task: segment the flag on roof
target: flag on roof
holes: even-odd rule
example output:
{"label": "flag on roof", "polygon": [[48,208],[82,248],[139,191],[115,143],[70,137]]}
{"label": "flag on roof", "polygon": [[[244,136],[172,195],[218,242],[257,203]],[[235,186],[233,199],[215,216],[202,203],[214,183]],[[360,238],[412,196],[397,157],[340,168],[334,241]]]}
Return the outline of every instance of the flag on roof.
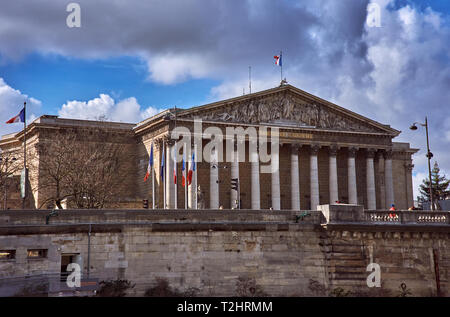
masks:
{"label": "flag on roof", "polygon": [[275,60],[276,65],[280,66],[281,68],[282,64],[282,54],[275,56],[274,57],[276,61]]}

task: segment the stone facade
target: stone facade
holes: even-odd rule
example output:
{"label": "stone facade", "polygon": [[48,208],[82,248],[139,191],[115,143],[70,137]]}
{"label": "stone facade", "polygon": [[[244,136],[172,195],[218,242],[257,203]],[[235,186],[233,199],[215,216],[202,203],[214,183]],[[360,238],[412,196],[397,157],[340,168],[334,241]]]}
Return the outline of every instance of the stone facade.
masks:
{"label": "stone facade", "polygon": [[[413,204],[411,155],[418,150],[411,149],[407,143],[391,142],[400,132],[390,127],[361,116],[289,85],[194,108],[167,110],[136,125],[116,123],[61,119],[53,116],[43,116],[28,126],[28,148],[32,149],[39,144],[45,144],[44,139],[51,141],[55,130],[71,129],[75,131],[94,129],[104,134],[104,138],[99,138],[98,142],[116,142],[122,144],[130,157],[129,174],[123,181],[128,184],[121,207],[126,208],[142,207],[142,199],[148,199],[150,209],[155,202],[155,208],[185,208],[185,191],[179,180],[176,189],[173,183],[173,163],[171,151],[174,146],[173,134],[175,127],[185,127],[189,132],[204,134],[206,129],[214,127],[226,134],[227,128],[253,128],[258,132],[275,127],[279,129],[279,156],[274,157],[280,168],[273,175],[259,172],[268,164],[263,162],[250,163],[248,136],[245,142],[245,161],[233,165],[229,162],[210,163],[203,161],[197,162],[196,180],[200,188],[203,208],[235,208],[230,190],[231,174],[239,175],[241,208],[270,209],[315,210],[318,204],[340,202],[364,205],[367,209],[385,209],[394,203],[398,209],[406,209]],[[23,136],[23,132],[5,136],[0,141],[0,149],[20,149]],[[152,177],[144,183],[152,143],[154,148],[154,173],[155,191],[153,195]],[[27,208],[38,208],[47,194],[34,190]],[[39,188],[39,154],[31,155],[35,163],[31,188]],[[191,150],[203,151],[210,140],[204,137],[202,141],[191,143]],[[161,161],[164,150],[166,182],[162,184],[161,171]],[[196,190],[191,188],[191,208],[195,208]],[[195,122],[198,118],[202,120],[202,131],[195,132]],[[180,162],[176,167],[178,180],[182,178]],[[179,193],[175,203],[175,192]]]}

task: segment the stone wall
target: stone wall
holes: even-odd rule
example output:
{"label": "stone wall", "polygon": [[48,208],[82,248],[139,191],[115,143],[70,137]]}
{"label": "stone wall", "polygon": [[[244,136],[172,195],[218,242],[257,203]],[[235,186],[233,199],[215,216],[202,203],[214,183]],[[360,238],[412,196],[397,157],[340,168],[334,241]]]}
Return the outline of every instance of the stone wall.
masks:
{"label": "stone wall", "polygon": [[[49,225],[45,225],[45,211],[4,212],[0,217],[0,250],[16,249],[16,259],[0,261],[0,289],[4,289],[8,278],[39,274],[58,274],[61,270],[61,253],[79,253],[84,261],[83,273],[87,271],[89,222],[91,227],[90,246],[90,277],[101,279],[127,279],[137,284],[129,295],[141,296],[147,288],[155,285],[157,277],[166,278],[171,286],[182,291],[191,288],[198,288],[197,295],[212,296],[239,296],[238,278],[254,279],[259,291],[271,296],[326,296],[341,289],[352,292],[354,296],[379,295],[398,296],[401,292],[400,286],[403,282],[414,296],[436,296],[439,283],[441,295],[450,296],[450,229],[448,213],[435,214],[435,219],[425,213],[399,212],[399,222],[369,222],[384,217],[386,213],[365,213],[362,207],[336,205],[314,212],[305,213],[286,211],[273,212],[265,211],[141,211],[137,210],[119,211],[61,211],[59,215],[51,218]],[[367,265],[373,262],[381,266],[381,288],[367,288],[366,279],[371,272],[366,271]],[[27,259],[26,249],[48,249],[47,259]]]}

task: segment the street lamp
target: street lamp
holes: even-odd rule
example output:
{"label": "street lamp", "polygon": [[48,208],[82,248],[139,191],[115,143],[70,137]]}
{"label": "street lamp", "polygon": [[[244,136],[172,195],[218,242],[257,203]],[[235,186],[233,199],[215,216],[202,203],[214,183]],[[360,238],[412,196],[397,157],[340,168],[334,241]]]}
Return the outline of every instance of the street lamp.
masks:
{"label": "street lamp", "polygon": [[427,117],[425,117],[425,122],[424,124],[416,122],[411,125],[410,129],[414,131],[418,129],[419,128],[415,125],[418,124],[424,127],[425,127],[426,131],[427,145],[427,152],[426,156],[428,159],[429,178],[430,182],[430,202],[431,210],[434,210],[433,187],[432,189],[431,165],[430,162],[433,155],[430,150],[429,143],[428,128]]}

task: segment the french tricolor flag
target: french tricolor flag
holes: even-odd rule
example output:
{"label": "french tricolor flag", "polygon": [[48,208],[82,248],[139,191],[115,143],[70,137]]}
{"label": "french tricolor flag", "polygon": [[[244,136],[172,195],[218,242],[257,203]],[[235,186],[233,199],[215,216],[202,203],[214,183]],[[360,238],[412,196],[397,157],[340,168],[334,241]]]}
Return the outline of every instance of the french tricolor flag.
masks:
{"label": "french tricolor flag", "polygon": [[275,56],[274,57],[276,61],[275,63],[277,63],[275,64],[281,67],[282,65],[282,56],[281,54],[278,56],[279,55]]}
{"label": "french tricolor flag", "polygon": [[12,118],[5,123],[8,124],[20,122],[25,122],[25,108],[23,108],[18,115]]}

